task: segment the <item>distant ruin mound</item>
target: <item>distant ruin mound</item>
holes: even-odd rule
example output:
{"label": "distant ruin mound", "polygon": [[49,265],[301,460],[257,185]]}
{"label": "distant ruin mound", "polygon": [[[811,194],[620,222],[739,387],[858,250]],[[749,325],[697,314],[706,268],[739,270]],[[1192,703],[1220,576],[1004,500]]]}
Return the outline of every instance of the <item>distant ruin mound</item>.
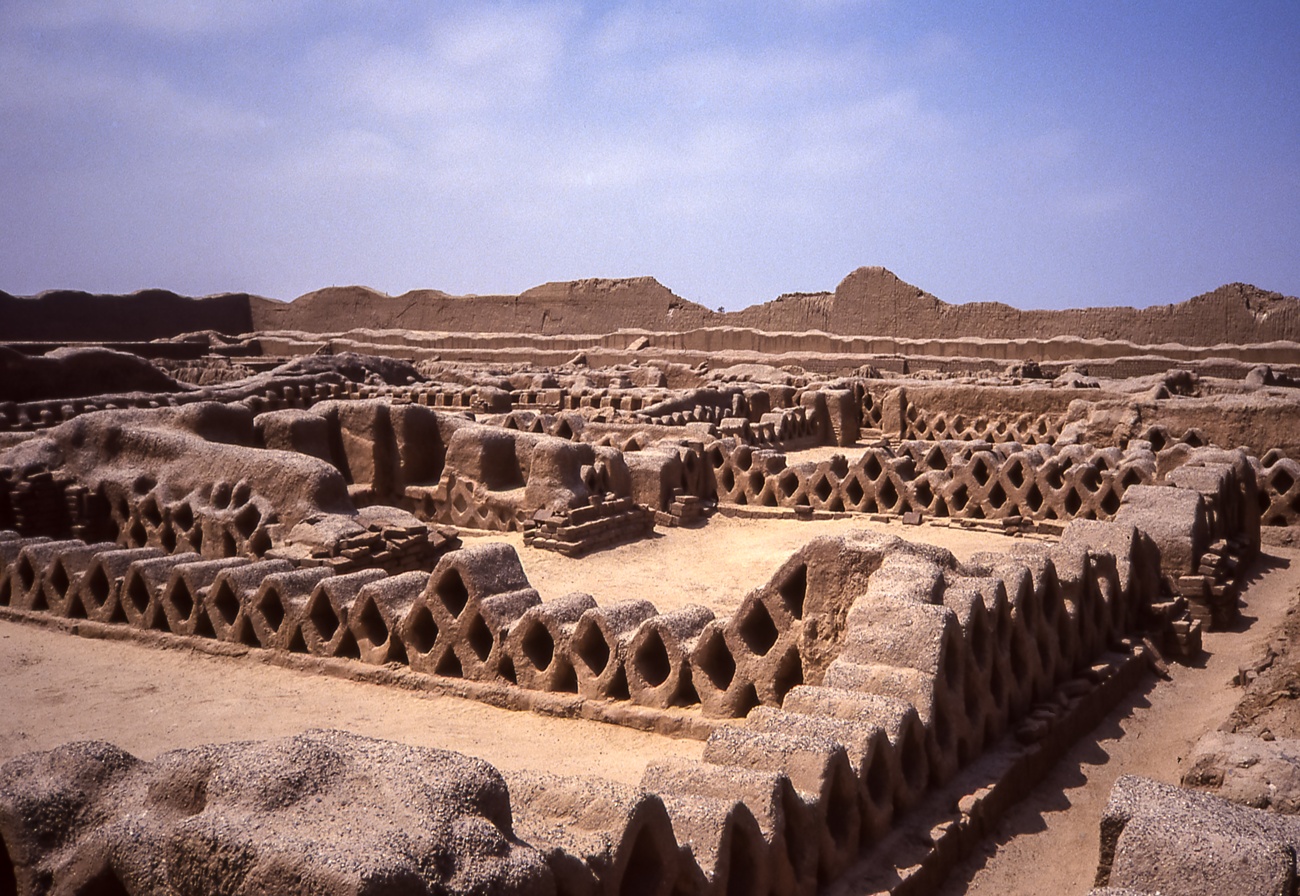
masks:
{"label": "distant ruin mound", "polygon": [[999,302],[949,304],[881,267],[861,267],[844,278],[833,292],[793,293],[734,312],[718,312],[681,297],[652,277],[582,279],[542,284],[515,295],[453,295],[428,288],[391,296],[363,286],[330,287],[308,293],[288,303],[239,294],[189,299],[158,289],[125,296],[99,296],[63,291],[20,299],[0,293],[0,316],[6,321],[5,338],[14,341],[116,341],[158,339],[204,328],[227,334],[289,330],[314,333],[399,329],[436,332],[519,333],[546,336],[612,333],[623,328],[674,333],[706,327],[736,327],[775,332],[822,331],[837,335],[916,339],[1073,337],[1144,344],[1179,343],[1190,346],[1259,344],[1279,341],[1300,342],[1300,300],[1237,282],[1173,305],[1029,311]]}
{"label": "distant ruin mound", "polygon": [[183,333],[210,330],[227,334],[250,332],[253,322],[251,306],[255,300],[247,294],[235,293],[198,298],[185,297],[166,290],[152,289],[125,295],[97,295],[73,290],[53,290],[31,297],[16,297],[0,291],[0,337],[7,341],[126,342],[169,338]]}

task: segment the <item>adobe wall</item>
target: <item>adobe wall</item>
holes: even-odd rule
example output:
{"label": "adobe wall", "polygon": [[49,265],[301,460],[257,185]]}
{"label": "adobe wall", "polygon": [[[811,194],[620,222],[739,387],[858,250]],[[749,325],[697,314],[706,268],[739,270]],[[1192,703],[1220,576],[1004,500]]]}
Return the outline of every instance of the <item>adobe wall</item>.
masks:
{"label": "adobe wall", "polygon": [[[340,332],[353,327],[471,333],[562,334],[607,333],[623,328],[673,333],[702,328],[733,327],[780,333],[822,332],[901,339],[1005,339],[1008,333],[1042,340],[1057,336],[1155,345],[1236,346],[1283,341],[1300,343],[1300,301],[1243,284],[1231,284],[1181,303],[1140,309],[1113,307],[1052,311],[1019,309],[1000,303],[948,304],[878,267],[862,267],[847,276],[832,293],[786,296],[736,312],[717,312],[678,296],[652,278],[594,279],[541,285],[515,296],[452,296],[436,290],[418,290],[394,297],[363,287],[333,287],[309,293],[287,304],[237,293],[191,301],[158,289],[127,296],[97,296],[60,290],[24,300],[0,293],[0,318],[5,319],[7,340],[139,340],[207,329],[228,333],[274,330]],[[782,350],[771,343],[764,350]]]}
{"label": "adobe wall", "polygon": [[237,293],[190,299],[165,290],[147,290],[127,295],[94,295],[80,291],[54,290],[32,297],[16,297],[0,291],[0,334],[6,342],[41,341],[85,342],[131,342],[168,338],[184,333],[212,330],[231,335],[249,332],[253,325],[250,295]]}

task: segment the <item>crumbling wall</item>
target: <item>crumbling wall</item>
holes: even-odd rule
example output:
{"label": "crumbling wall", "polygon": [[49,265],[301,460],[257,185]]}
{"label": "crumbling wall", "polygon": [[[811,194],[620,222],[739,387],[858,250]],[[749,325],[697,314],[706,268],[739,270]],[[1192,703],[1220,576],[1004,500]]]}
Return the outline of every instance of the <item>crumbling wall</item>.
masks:
{"label": "crumbling wall", "polygon": [[223,892],[375,894],[405,892],[538,894],[555,893],[555,880],[543,854],[519,841],[513,828],[509,792],[500,774],[487,763],[455,753],[376,740],[345,732],[316,730],[282,740],[213,745],[165,753],[145,762],[108,743],[88,741],[21,756],[0,767],[0,888],[6,892],[148,893],[205,894]]}

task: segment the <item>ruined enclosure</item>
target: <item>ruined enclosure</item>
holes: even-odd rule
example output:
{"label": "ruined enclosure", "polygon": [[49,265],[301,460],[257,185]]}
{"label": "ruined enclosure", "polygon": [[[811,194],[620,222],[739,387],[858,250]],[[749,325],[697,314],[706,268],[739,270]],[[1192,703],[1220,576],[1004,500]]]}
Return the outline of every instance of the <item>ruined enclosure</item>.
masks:
{"label": "ruined enclosure", "polygon": [[[1300,349],[1291,330],[1296,300],[1273,299],[1277,331],[1236,346],[1156,346],[1158,333],[1136,341],[952,339],[921,331],[907,351],[862,337],[731,328],[640,330],[594,336],[330,329],[319,325],[329,297],[249,311],[302,329],[176,333],[153,342],[89,345],[55,331],[59,296],[5,300],[26,337],[0,348],[0,607],[2,619],[155,650],[182,646],[222,665],[253,657],[267,676],[286,670],[438,695],[488,707],[640,732],[663,758],[626,760],[615,775],[558,772],[539,760],[506,765],[334,731],[179,750],[142,758],[100,741],[27,754],[0,768],[0,892],[206,892],[242,884],[269,893],[293,880],[342,892],[701,893],[932,892],[1079,739],[1168,662],[1202,663],[1205,636],[1249,627],[1239,607],[1300,532]],[[1101,832],[1102,882],[1172,892],[1127,857],[1164,829],[1123,802],[1158,785],[1127,782]],[[652,288],[585,281],[557,300],[544,291],[519,307],[591,300]],[[882,274],[853,274],[823,306],[844,310]],[[340,817],[380,806],[382,826],[359,834]],[[1297,840],[1284,823],[1268,820],[1257,849]],[[401,850],[374,848],[391,826],[410,842]],[[53,844],[32,821],[46,811],[61,833]],[[1202,810],[1225,826],[1254,824],[1225,810]],[[1197,798],[1164,794],[1180,812],[1199,812]],[[209,300],[176,300],[177,320]],[[132,812],[150,812],[149,831],[133,828]],[[890,302],[919,301],[893,285]]]}

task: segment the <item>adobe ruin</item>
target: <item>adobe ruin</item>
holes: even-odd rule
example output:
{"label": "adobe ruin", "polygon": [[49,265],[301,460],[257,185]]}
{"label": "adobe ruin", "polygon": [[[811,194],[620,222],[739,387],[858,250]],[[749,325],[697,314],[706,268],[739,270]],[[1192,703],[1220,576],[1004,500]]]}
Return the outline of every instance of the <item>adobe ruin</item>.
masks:
{"label": "adobe ruin", "polygon": [[[337,731],[165,752],[147,761],[96,739],[0,760],[0,892],[277,892],[298,884],[337,892],[930,893],[1075,743],[1169,662],[1199,662],[1207,634],[1240,630],[1264,558],[1300,558],[1300,301],[1236,284],[1173,307],[1046,312],[945,304],[879,268],[860,268],[831,293],[793,296],[727,315],[692,305],[650,279],[549,284],[516,297],[382,296],[359,288],[322,290],[285,305],[250,296],[0,296],[0,622],[206,654],[452,696],[481,704],[624,727],[700,747],[692,758],[668,757],[628,771],[632,781],[510,767]],[[1296,753],[1270,753],[1266,807],[1208,742],[1189,785],[1220,791],[1213,797],[1126,777],[1101,822],[1099,892],[1203,892],[1240,842],[1268,859],[1257,891],[1295,876]],[[673,532],[706,544],[722,525],[778,527],[794,545],[698,600],[604,588],[599,577],[553,593],[533,573],[548,562],[570,579]],[[1166,815],[1207,819],[1210,847],[1186,846],[1204,870],[1160,877],[1141,856],[1181,828]],[[1245,707],[1269,676],[1292,668],[1283,649],[1240,677]],[[340,821],[349,812],[379,814],[379,827]],[[1274,724],[1274,744],[1300,735]],[[405,846],[380,849],[390,828]],[[1259,712],[1231,724],[1248,734]]]}

